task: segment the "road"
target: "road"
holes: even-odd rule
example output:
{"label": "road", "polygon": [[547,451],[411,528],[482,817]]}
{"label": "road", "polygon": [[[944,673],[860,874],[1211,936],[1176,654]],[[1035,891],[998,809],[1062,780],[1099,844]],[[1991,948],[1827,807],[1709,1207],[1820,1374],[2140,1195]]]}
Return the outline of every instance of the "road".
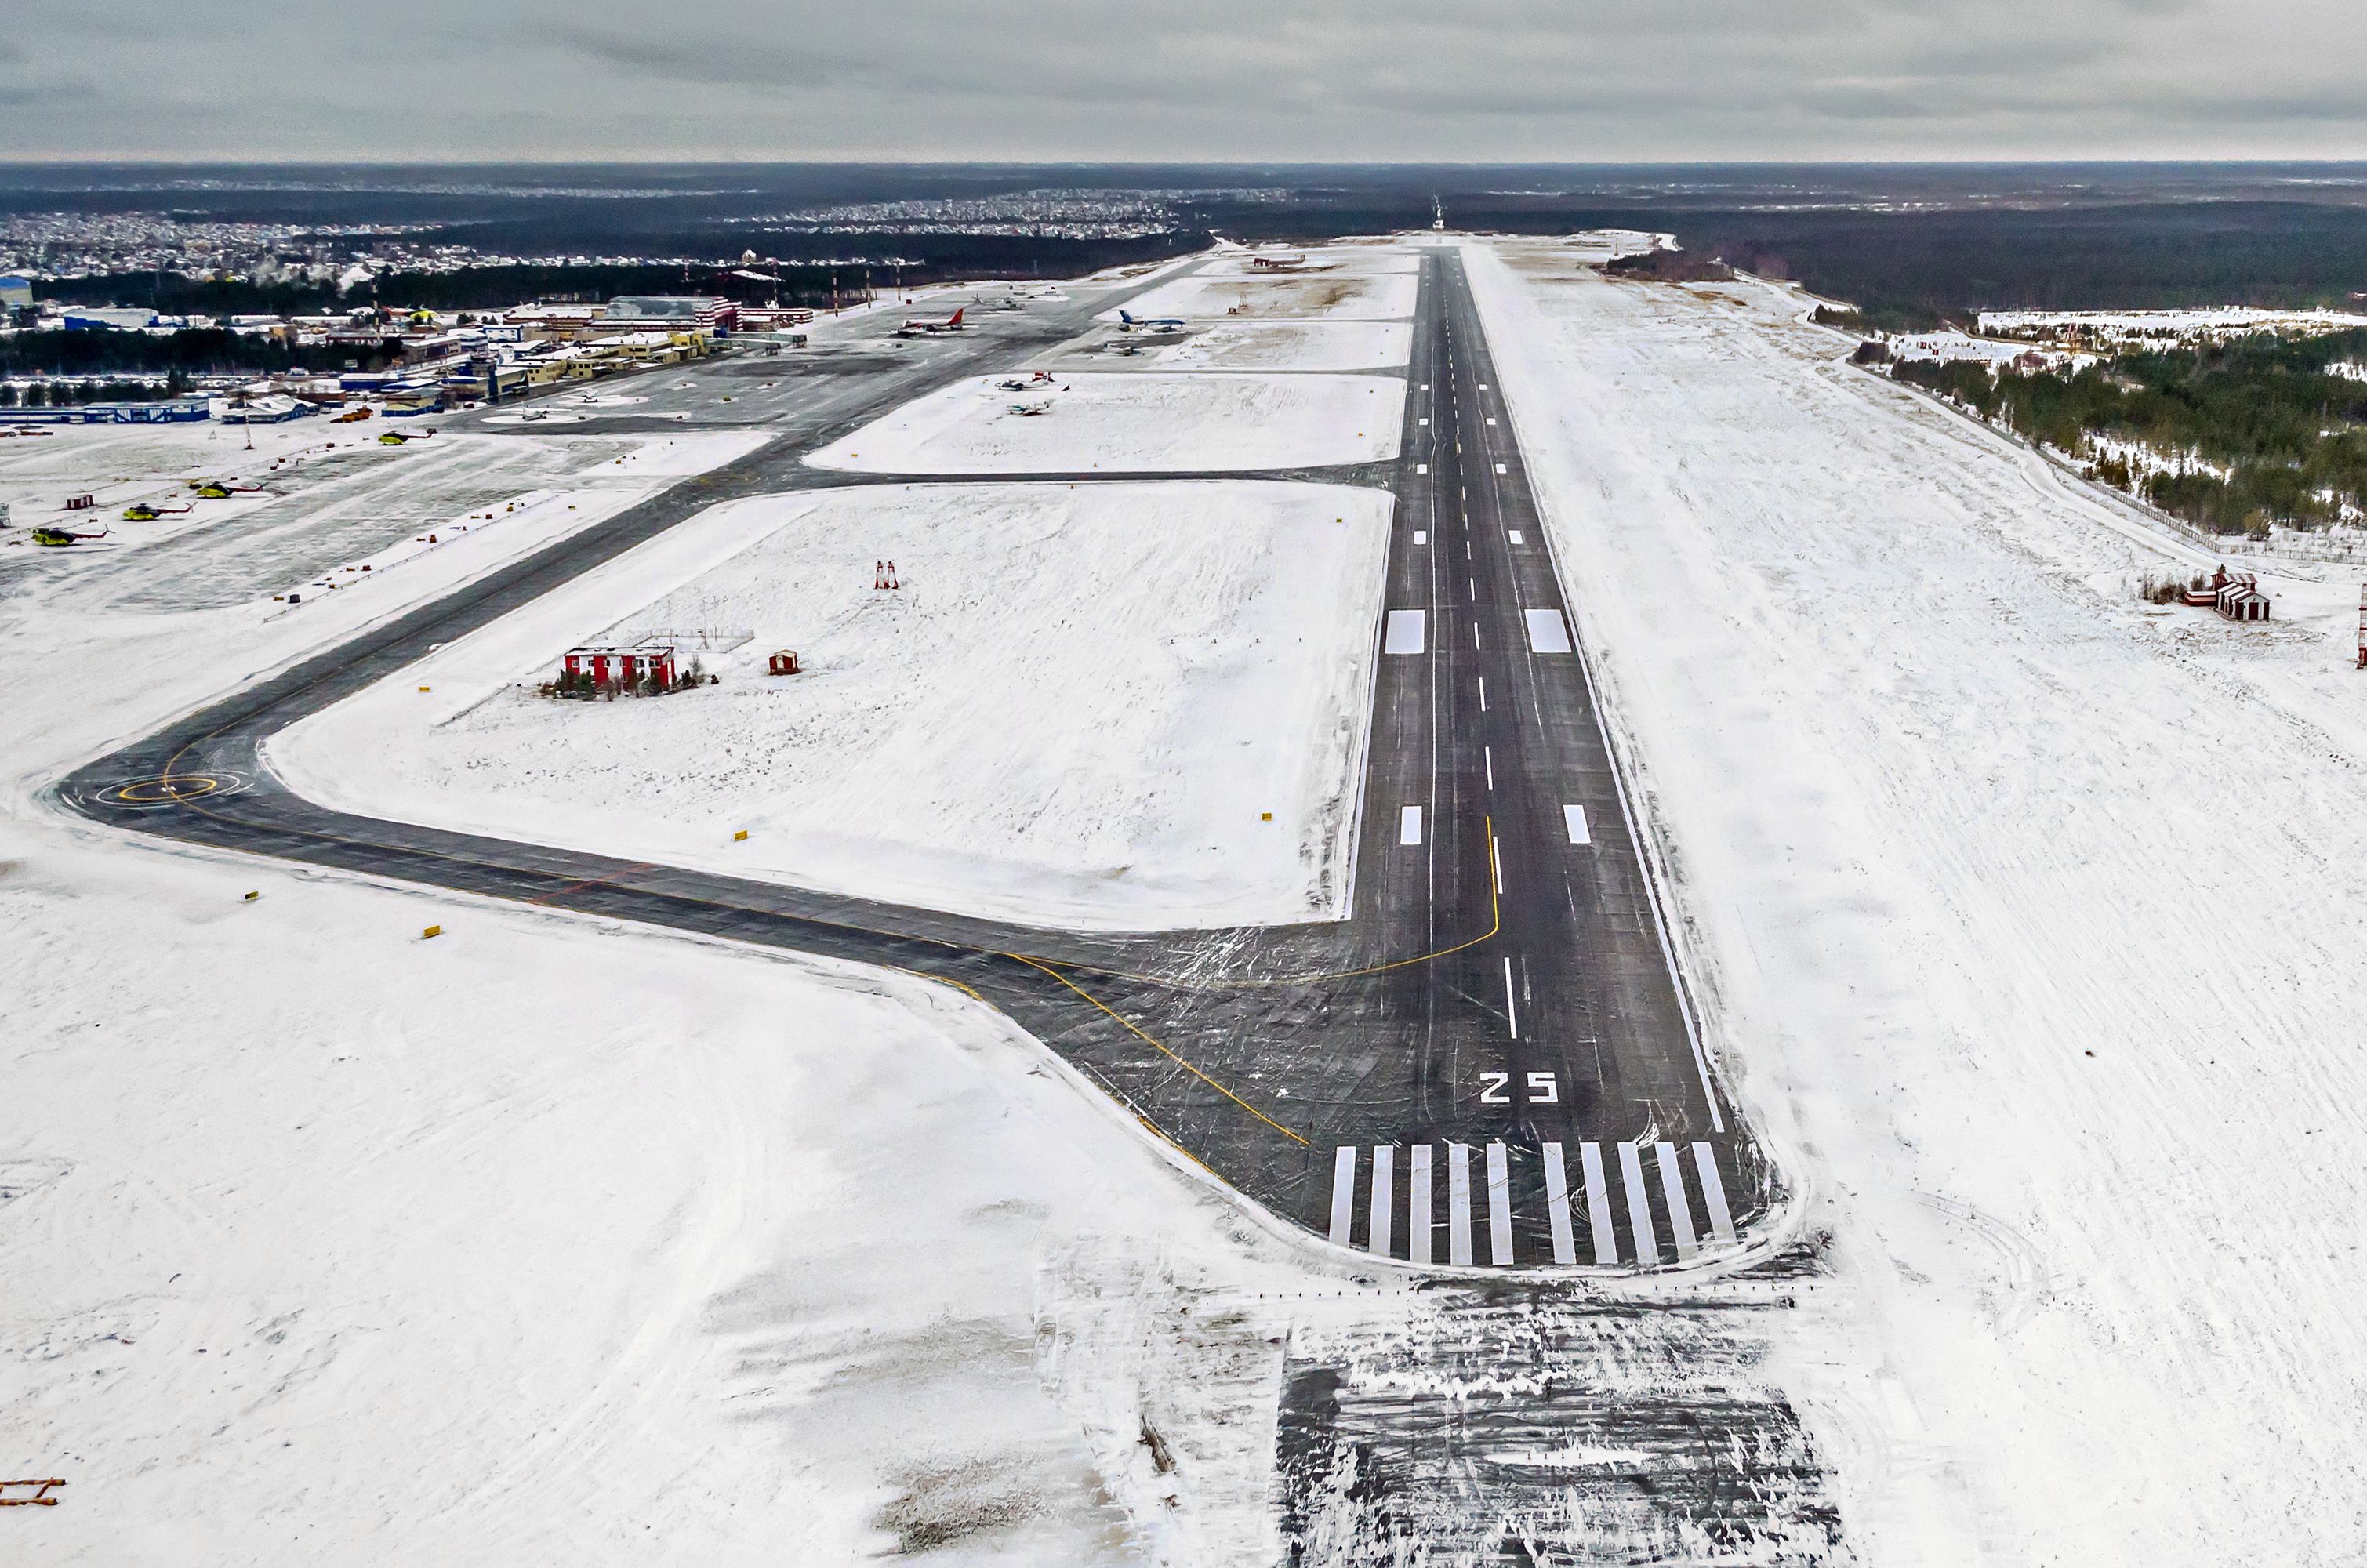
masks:
{"label": "road", "polygon": [[[1398,496],[1350,919],[1293,927],[1118,935],[1062,933],[327,811],[288,792],[258,760],[266,738],[723,499],[816,484],[925,480],[942,476],[834,476],[798,459],[912,397],[1070,338],[1117,293],[988,321],[986,330],[898,351],[872,344],[802,369],[792,356],[685,370],[685,410],[722,415],[720,387],[769,378],[763,416],[779,434],[761,450],[349,641],[79,771],[56,787],[64,804],[98,820],[187,841],[906,970],[959,987],[1009,1015],[1188,1156],[1277,1216],[1375,1258],[1430,1269],[1672,1268],[1737,1244],[1772,1200],[1775,1179],[1710,1074],[1559,582],[1458,258],[1426,253],[1401,458],[1378,469],[1321,470],[1326,479],[1388,483]],[[1038,476],[1083,483],[1131,477],[1097,471]]]}

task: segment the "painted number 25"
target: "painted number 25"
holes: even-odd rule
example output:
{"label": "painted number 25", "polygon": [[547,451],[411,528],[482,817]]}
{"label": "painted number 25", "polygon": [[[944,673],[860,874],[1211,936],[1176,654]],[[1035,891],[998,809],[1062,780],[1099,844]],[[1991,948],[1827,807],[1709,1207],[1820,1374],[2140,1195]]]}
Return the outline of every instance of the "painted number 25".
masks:
{"label": "painted number 25", "polygon": [[[1558,1103],[1557,1076],[1546,1071],[1532,1071],[1526,1075],[1526,1103]],[[1489,1071],[1480,1074],[1484,1086],[1480,1100],[1485,1104],[1512,1104],[1510,1089],[1511,1074]]]}

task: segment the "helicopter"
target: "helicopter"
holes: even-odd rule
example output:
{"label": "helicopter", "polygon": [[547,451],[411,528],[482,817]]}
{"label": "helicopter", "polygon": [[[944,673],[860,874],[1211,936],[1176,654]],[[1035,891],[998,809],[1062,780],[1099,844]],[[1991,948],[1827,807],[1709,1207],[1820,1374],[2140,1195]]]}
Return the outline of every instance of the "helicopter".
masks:
{"label": "helicopter", "polygon": [[121,514],[122,520],[135,522],[155,521],[164,516],[188,512],[191,508],[186,505],[177,507],[160,507],[145,502],[134,502],[125,508]]}
{"label": "helicopter", "polygon": [[38,546],[56,547],[72,546],[81,541],[108,537],[108,530],[101,530],[96,533],[76,533],[51,526],[37,526],[31,532],[31,541]]}

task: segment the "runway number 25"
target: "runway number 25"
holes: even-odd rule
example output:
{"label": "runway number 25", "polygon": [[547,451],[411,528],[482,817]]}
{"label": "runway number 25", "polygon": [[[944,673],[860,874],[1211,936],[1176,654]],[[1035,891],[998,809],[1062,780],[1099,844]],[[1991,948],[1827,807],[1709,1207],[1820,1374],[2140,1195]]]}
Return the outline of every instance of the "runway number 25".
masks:
{"label": "runway number 25", "polygon": [[[1556,1074],[1546,1071],[1532,1071],[1526,1075],[1526,1103],[1558,1103],[1558,1087]],[[1509,1073],[1488,1071],[1480,1074],[1484,1086],[1480,1100],[1485,1104],[1512,1104],[1509,1088],[1512,1077]]]}

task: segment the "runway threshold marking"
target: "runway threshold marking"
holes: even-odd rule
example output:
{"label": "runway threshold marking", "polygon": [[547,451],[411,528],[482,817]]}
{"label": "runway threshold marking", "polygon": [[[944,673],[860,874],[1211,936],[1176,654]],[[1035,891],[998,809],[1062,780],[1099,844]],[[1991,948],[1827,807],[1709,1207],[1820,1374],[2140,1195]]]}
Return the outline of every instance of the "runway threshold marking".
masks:
{"label": "runway threshold marking", "polygon": [[1409,1261],[1426,1266],[1432,1262],[1433,1227],[1431,1213],[1432,1180],[1432,1149],[1425,1142],[1410,1150],[1409,1173],[1410,1201],[1409,1233]]}
{"label": "runway threshold marking", "polygon": [[1456,1267],[1470,1267],[1473,1261],[1471,1242],[1469,1146],[1451,1141],[1448,1145],[1449,1263]]}
{"label": "runway threshold marking", "polygon": [[1707,1141],[1696,1141],[1692,1145],[1699,1181],[1709,1217],[1713,1237],[1721,1244],[1732,1246],[1737,1239],[1730,1211],[1720,1176],[1716,1166],[1712,1145]]}
{"label": "runway threshold marking", "polygon": [[1346,1247],[1350,1242],[1355,1173],[1356,1151],[1351,1145],[1336,1148],[1333,1189],[1330,1220],[1329,1239],[1335,1245]]}
{"label": "runway threshold marking", "polygon": [[1616,1145],[1637,1262],[1658,1259],[1659,1245],[1648,1204],[1648,1193],[1643,1171],[1637,1144],[1624,1141]]}
{"label": "runway threshold marking", "polygon": [[1506,1145],[1499,1140],[1486,1145],[1487,1192],[1489,1219],[1491,1262],[1497,1266],[1512,1266],[1514,1261],[1511,1217],[1509,1165]]}
{"label": "runway threshold marking", "polygon": [[1577,1262],[1563,1145],[1557,1141],[1542,1145],[1543,1162],[1553,1260],[1557,1267],[1572,1267]]}
{"label": "runway threshold marking", "polygon": [[1385,654],[1418,655],[1423,652],[1426,645],[1426,612],[1421,610],[1391,610],[1387,613],[1383,650]]}
{"label": "runway threshold marking", "polygon": [[1613,1231],[1614,1218],[1599,1143],[1588,1142],[1581,1144],[1581,1168],[1589,1215],[1590,1232],[1596,1264],[1610,1267],[1617,1263],[1617,1247]]}
{"label": "runway threshold marking", "polygon": [[1673,1238],[1680,1262],[1693,1262],[1700,1252],[1682,1180],[1677,1145],[1667,1141],[1656,1144],[1656,1154],[1664,1194],[1669,1210]]}
{"label": "runway threshold marking", "polygon": [[1367,1250],[1377,1256],[1388,1257],[1392,1249],[1393,1166],[1394,1147],[1389,1145],[1376,1145],[1372,1149],[1373,1175]]}
{"label": "runway threshold marking", "polygon": [[1573,647],[1566,619],[1558,608],[1526,610],[1524,615],[1532,653],[1553,654],[1573,652]]}

